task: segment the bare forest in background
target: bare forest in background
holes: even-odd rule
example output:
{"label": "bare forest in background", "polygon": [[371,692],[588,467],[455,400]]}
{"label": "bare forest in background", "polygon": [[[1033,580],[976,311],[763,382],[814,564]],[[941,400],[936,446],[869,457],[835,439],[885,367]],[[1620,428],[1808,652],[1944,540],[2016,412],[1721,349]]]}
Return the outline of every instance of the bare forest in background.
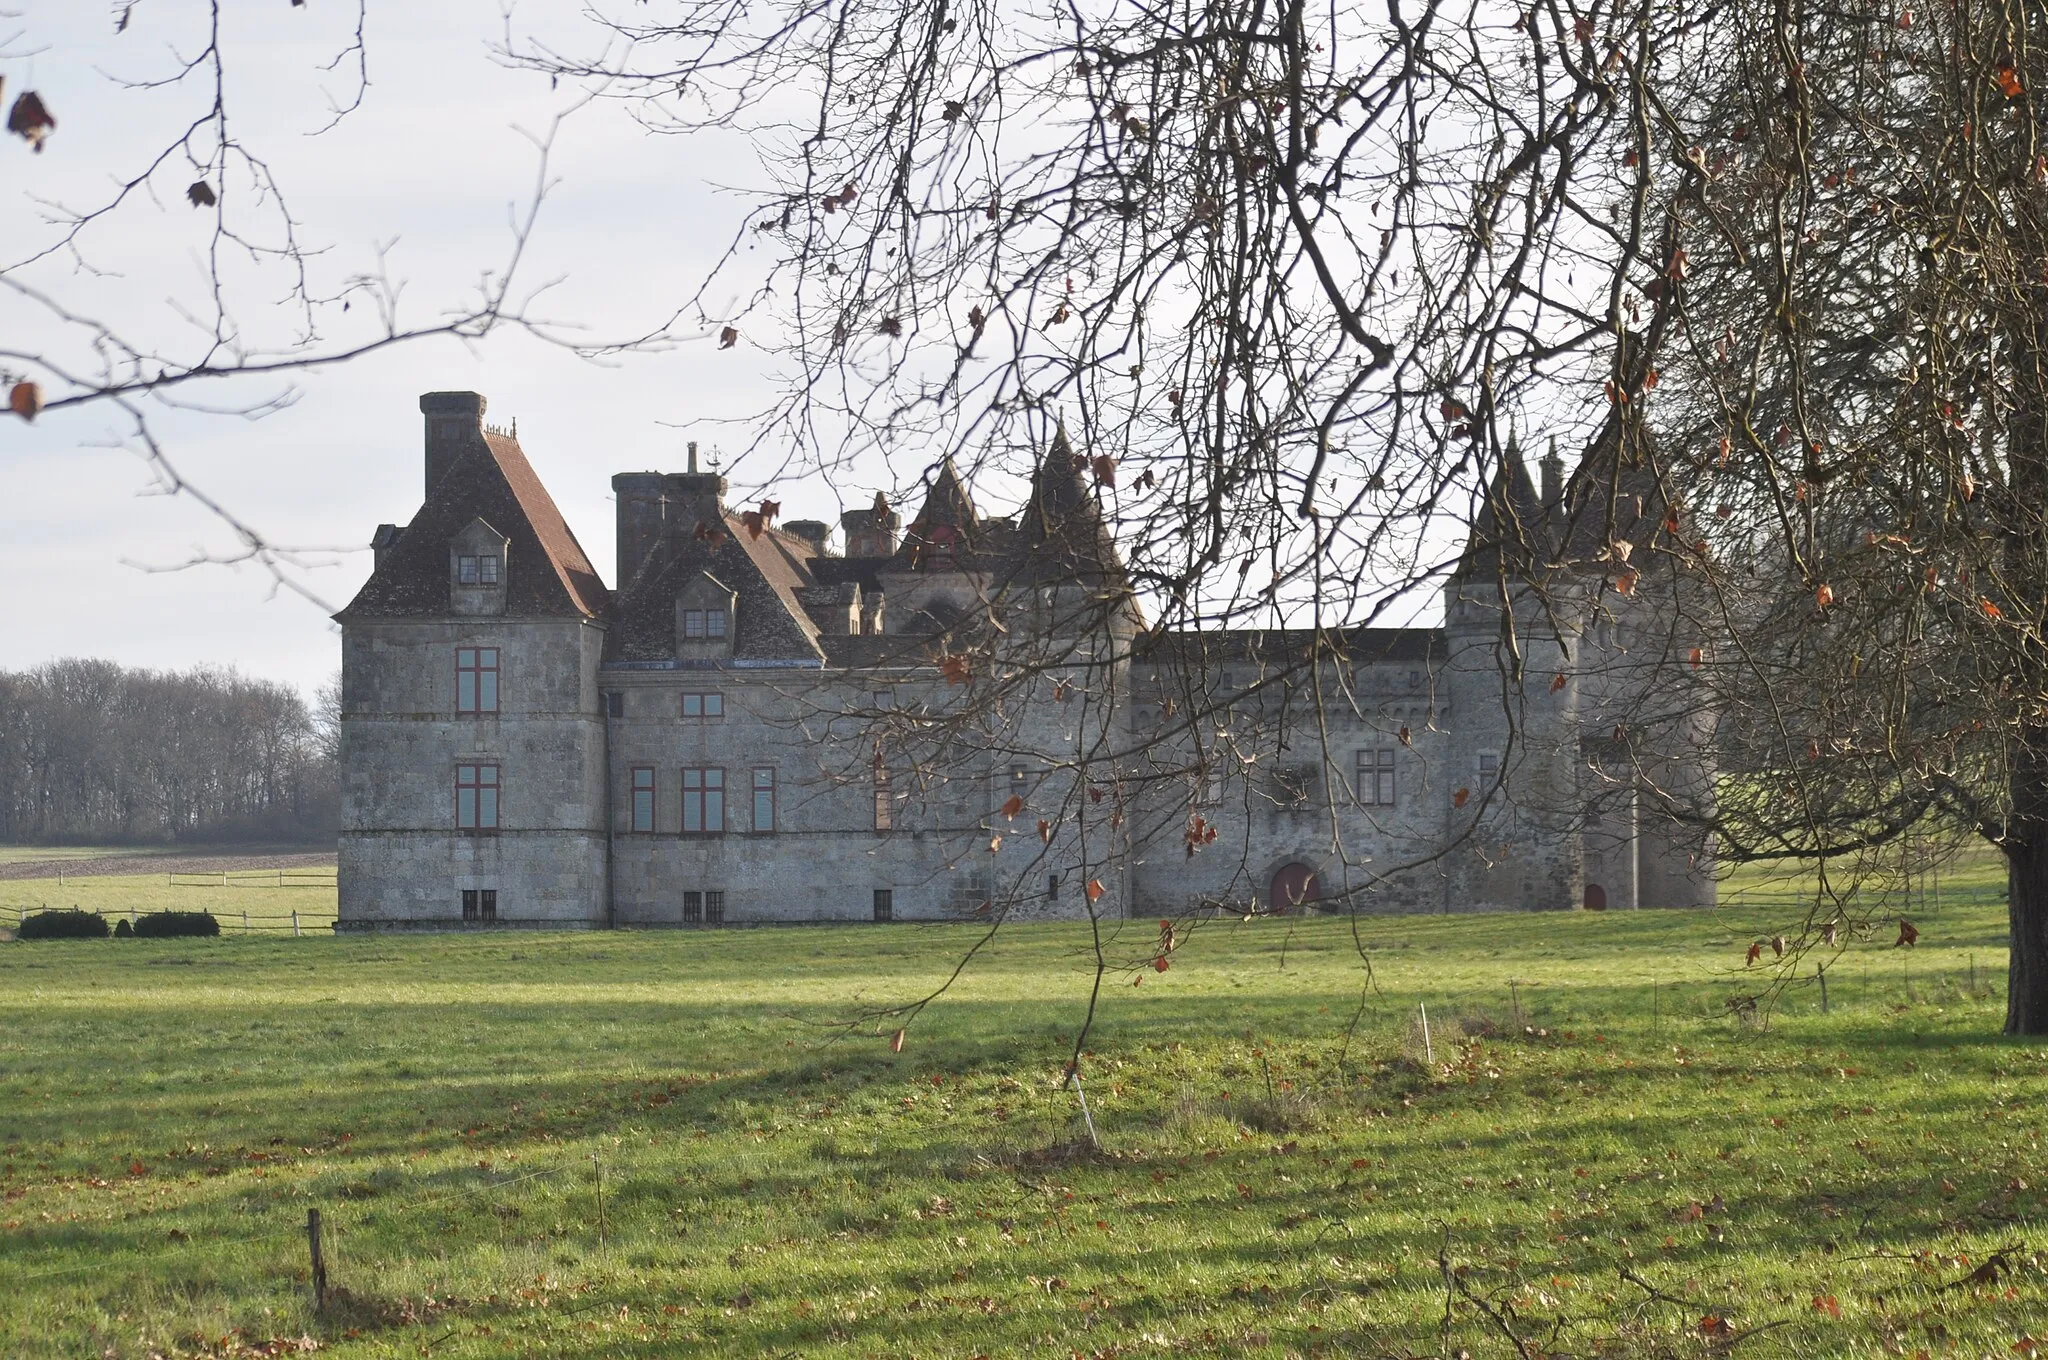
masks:
{"label": "bare forest in background", "polygon": [[303,841],[333,838],[338,815],[337,754],[325,697],[314,707],[293,687],[211,667],[181,671],[130,669],[104,660],[64,659],[21,672],[0,671],[0,842],[36,844]]}

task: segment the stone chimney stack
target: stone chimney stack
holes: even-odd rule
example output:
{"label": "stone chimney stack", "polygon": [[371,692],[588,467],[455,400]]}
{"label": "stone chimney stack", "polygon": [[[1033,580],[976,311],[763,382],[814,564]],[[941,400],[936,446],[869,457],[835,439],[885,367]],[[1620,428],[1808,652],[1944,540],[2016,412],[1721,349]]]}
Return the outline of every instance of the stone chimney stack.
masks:
{"label": "stone chimney stack", "polygon": [[472,392],[432,392],[420,396],[419,407],[425,418],[425,488],[430,495],[441,478],[465,455],[483,445],[483,418],[487,402],[481,394]]}
{"label": "stone chimney stack", "polygon": [[891,509],[885,496],[878,492],[872,509],[844,512],[841,517],[841,526],[845,535],[846,555],[850,558],[889,557],[896,552],[898,545],[899,516]]}
{"label": "stone chimney stack", "polygon": [[830,530],[826,522],[813,520],[790,520],[782,526],[789,533],[805,541],[819,554],[824,554]]}
{"label": "stone chimney stack", "polygon": [[616,501],[617,544],[615,589],[623,591],[639,571],[646,560],[663,542],[668,511],[663,475],[657,472],[619,473],[611,479]]}
{"label": "stone chimney stack", "polygon": [[697,444],[693,440],[688,446],[688,472],[679,474],[670,473],[664,479],[668,503],[667,515],[671,537],[687,541],[693,539],[700,524],[708,530],[723,530],[724,499],[729,484],[715,469],[709,472],[699,472]]}
{"label": "stone chimney stack", "polygon": [[1540,460],[1542,501],[1546,509],[1555,509],[1560,504],[1563,492],[1563,463],[1558,453],[1556,440],[1553,436],[1549,442],[1549,450],[1546,456]]}

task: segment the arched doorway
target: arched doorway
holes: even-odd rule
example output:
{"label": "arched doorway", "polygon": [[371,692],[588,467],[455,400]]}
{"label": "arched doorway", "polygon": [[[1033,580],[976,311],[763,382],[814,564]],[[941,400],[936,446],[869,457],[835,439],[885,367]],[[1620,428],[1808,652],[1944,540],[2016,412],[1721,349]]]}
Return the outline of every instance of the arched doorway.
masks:
{"label": "arched doorway", "polygon": [[1606,890],[1599,883],[1587,882],[1584,891],[1584,908],[1593,911],[1605,911],[1608,905]]}
{"label": "arched doorway", "polygon": [[1310,866],[1292,861],[1273,873],[1269,888],[1269,909],[1277,913],[1295,910],[1320,898],[1319,884],[1315,872]]}

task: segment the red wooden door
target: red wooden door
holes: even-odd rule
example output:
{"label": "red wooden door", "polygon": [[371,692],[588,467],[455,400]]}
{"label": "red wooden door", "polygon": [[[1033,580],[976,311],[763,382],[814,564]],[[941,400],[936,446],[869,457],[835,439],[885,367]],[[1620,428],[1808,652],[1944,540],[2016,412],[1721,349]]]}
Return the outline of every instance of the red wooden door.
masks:
{"label": "red wooden door", "polygon": [[1295,861],[1284,866],[1273,874],[1269,891],[1269,909],[1275,912],[1286,912],[1315,901],[1320,895],[1316,873],[1308,866]]}

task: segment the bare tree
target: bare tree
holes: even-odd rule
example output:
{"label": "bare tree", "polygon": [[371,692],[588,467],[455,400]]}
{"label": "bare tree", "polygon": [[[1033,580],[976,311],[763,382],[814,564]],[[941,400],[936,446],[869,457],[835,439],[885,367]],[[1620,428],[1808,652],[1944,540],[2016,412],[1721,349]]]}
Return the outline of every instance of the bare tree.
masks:
{"label": "bare tree", "polygon": [[[164,130],[128,164],[102,166],[109,187],[87,202],[59,202],[39,182],[38,171],[67,157],[67,125],[85,120],[88,111],[54,107],[38,89],[6,89],[8,183],[42,230],[10,239],[0,259],[0,296],[11,298],[9,333],[0,343],[0,384],[16,417],[87,407],[107,408],[164,493],[196,499],[232,534],[234,548],[188,562],[252,562],[317,605],[298,569],[332,560],[333,549],[281,545],[216,492],[191,483],[159,433],[160,416],[169,410],[260,416],[290,404],[294,376],[436,337],[472,343],[508,327],[564,342],[565,332],[534,316],[524,256],[551,179],[552,130],[536,140],[537,164],[530,190],[514,215],[504,256],[478,268],[471,288],[444,304],[405,303],[403,282],[386,270],[381,251],[367,267],[336,267],[319,232],[293,209],[291,147],[303,134],[329,130],[362,107],[370,88],[365,32],[370,0],[357,0],[348,35],[330,48],[311,42],[293,54],[313,76],[337,81],[324,127],[283,127],[252,91],[279,54],[257,16],[216,0],[197,7],[131,3],[113,6],[109,19],[136,64],[103,76],[107,94],[143,97]],[[151,219],[179,211],[202,215],[207,224],[197,282],[160,299],[150,290],[103,290],[118,233],[146,232]],[[29,22],[0,34],[0,58],[34,56],[44,70],[83,56],[53,45]]]}
{"label": "bare tree", "polygon": [[[677,316],[775,356],[790,382],[754,448],[810,470],[844,472],[864,452],[1020,477],[1064,414],[1129,564],[1128,590],[1096,592],[1094,633],[1115,657],[1155,659],[1163,636],[1292,623],[1307,642],[1261,671],[1308,719],[1344,702],[1341,627],[1401,617],[1448,579],[1457,602],[1495,597],[1499,706],[1526,747],[1536,685],[1607,677],[1582,707],[1613,739],[1572,743],[1571,761],[1719,842],[1722,857],[1819,860],[1823,890],[1789,957],[1840,944],[1893,913],[1877,866],[1906,836],[1988,835],[2012,864],[2011,1030],[2048,1031],[2048,681],[2041,655],[2048,406],[2041,370],[2043,154],[2033,113],[2040,17],[2032,8],[1629,3],[1496,5],[1196,3],[1026,6],[994,0],[733,8],[706,0],[657,19],[623,3],[604,10],[604,55],[514,46],[507,58],[602,86],[662,133],[744,130],[764,148],[760,205],[715,278]],[[1177,780],[1206,771],[1218,748],[1201,674],[1162,671],[1172,737],[1114,755],[1119,781],[1149,753]],[[974,665],[958,632],[945,634],[985,716],[1072,650],[1033,663],[1012,636]],[[1567,491],[1545,507],[1519,492],[1509,429],[1554,435],[1579,456]],[[1673,750],[1729,754],[1727,778],[1673,778]],[[1649,589],[1666,603],[1656,628],[1619,619]],[[1136,600],[1147,621],[1118,641],[1111,621]],[[1503,778],[1475,803],[1536,796]],[[1472,524],[1487,554],[1460,556]]]}

